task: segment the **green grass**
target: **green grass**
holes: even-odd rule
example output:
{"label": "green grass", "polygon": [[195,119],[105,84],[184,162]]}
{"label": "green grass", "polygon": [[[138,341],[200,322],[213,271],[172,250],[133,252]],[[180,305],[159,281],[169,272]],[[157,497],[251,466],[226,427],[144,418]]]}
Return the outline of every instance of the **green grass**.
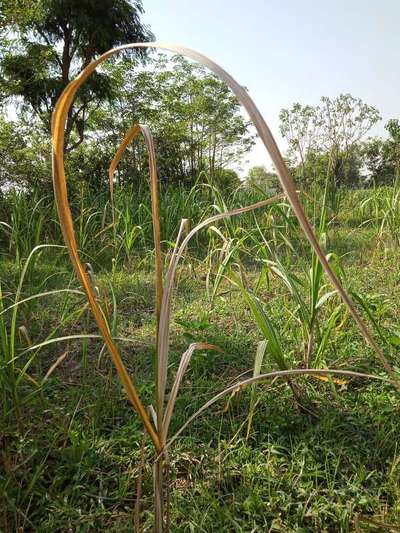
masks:
{"label": "green grass", "polygon": [[[171,530],[179,532],[250,531],[321,532],[386,531],[370,522],[400,524],[400,451],[398,447],[400,397],[388,384],[353,380],[340,387],[309,377],[300,379],[315,416],[300,412],[285,382],[256,385],[257,402],[249,439],[247,419],[252,400],[252,388],[241,390],[217,403],[189,426],[170,449]],[[118,381],[100,338],[51,344],[40,349],[28,371],[41,385],[39,389],[27,379],[19,385],[20,419],[2,412],[0,430],[0,531],[119,531],[131,531],[142,440],[142,427]],[[196,351],[184,379],[172,421],[172,434],[206,401],[241,374],[252,375],[257,344],[263,338],[243,298],[225,278],[211,302],[206,291],[208,267],[206,232],[191,246],[191,252],[179,270],[172,325],[170,362],[173,374],[188,343],[205,341],[222,347],[226,353]],[[117,335],[134,339],[134,344],[120,343],[124,363],[135,377],[145,404],[151,402],[153,387],[149,378],[154,350],[154,289],[150,250],[122,258],[110,277],[112,241],[108,235],[93,262],[97,285],[112,307],[111,281],[117,304]],[[381,328],[392,333],[399,331],[400,304],[399,250],[395,247],[376,247],[377,232],[369,225],[354,225],[351,211],[345,205],[336,226],[327,228],[327,248],[340,255],[348,285],[366,298]],[[57,334],[98,333],[89,313],[82,309],[83,297],[58,294],[21,305],[16,326],[26,326],[34,343],[40,342],[57,329]],[[302,332],[296,325],[296,301],[278,278],[272,277],[260,285],[259,293],[284,344],[286,356],[293,362],[301,360]],[[341,327],[335,327],[325,353],[328,366],[350,368],[383,375],[383,371],[348,317],[343,313]],[[29,271],[20,297],[25,298],[46,290],[77,288],[64,252],[52,254],[45,250]],[[12,303],[21,273],[20,262],[27,258],[25,248],[10,249],[4,240],[0,270],[5,307]],[[152,446],[146,440],[141,521],[145,531],[150,531],[153,523],[152,477]],[[294,244],[298,255],[289,254],[278,241],[276,251],[283,262],[299,275],[311,261],[301,242]],[[250,239],[241,254],[251,285],[258,279],[259,264]],[[43,376],[66,349],[69,353],[43,384]],[[394,367],[399,367],[399,348],[384,348]],[[337,302],[328,303],[320,310],[324,318],[330,315]],[[236,222],[230,234],[235,240],[242,236],[240,223]],[[266,353],[261,371],[267,372],[273,364]],[[97,249],[86,233],[88,257]],[[22,351],[23,339],[16,338],[16,351]],[[150,239],[148,226],[141,222],[146,240]],[[241,223],[249,230],[252,217]],[[295,242],[296,227],[289,236]],[[174,240],[172,230],[165,240]]]}

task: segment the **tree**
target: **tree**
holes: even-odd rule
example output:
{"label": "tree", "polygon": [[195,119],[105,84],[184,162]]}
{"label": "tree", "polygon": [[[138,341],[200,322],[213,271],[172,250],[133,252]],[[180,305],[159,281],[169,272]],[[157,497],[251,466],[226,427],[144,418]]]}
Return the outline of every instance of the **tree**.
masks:
{"label": "tree", "polygon": [[214,170],[214,183],[220,191],[225,192],[232,192],[240,186],[241,182],[237,172],[231,169],[219,168]]}
{"label": "tree", "polygon": [[248,187],[261,189],[267,192],[272,190],[274,191],[278,188],[279,180],[277,175],[272,172],[268,172],[265,166],[255,166],[250,169],[245,179],[246,183]]}
{"label": "tree", "polygon": [[389,140],[387,141],[388,147],[388,151],[393,162],[394,166],[394,173],[396,180],[400,180],[400,119],[390,119],[385,126],[385,128],[388,132],[390,136]]}
{"label": "tree", "polygon": [[[122,139],[133,124],[140,122],[149,125],[155,139],[160,180],[167,184],[185,184],[191,187],[197,180],[203,170],[211,182],[224,189],[231,190],[240,185],[240,181],[236,173],[231,170],[251,147],[254,141],[247,122],[242,115],[238,101],[230,92],[225,84],[199,67],[180,58],[168,60],[164,57],[153,61],[149,59],[144,69],[137,69],[127,57],[121,57],[117,62],[105,64],[103,74],[115,82],[113,100],[101,102],[91,110],[86,122],[85,141],[70,152],[66,161],[69,183],[72,187],[79,182],[85,182],[92,188],[106,187],[108,167]],[[13,176],[10,162],[4,181],[23,183],[27,187],[50,182],[49,135],[43,135],[39,120],[29,116],[29,128],[22,123],[24,114],[20,114],[18,125],[8,123],[5,127],[10,134],[4,144],[6,152],[12,144],[12,130],[18,131],[18,145],[29,153],[31,168],[36,170],[32,175],[17,165]],[[139,186],[145,182],[148,172],[148,154],[143,142],[139,139],[129,146],[117,170],[117,181],[122,184]],[[46,166],[42,162],[44,145],[47,151]],[[34,162],[36,153],[40,161]]]}
{"label": "tree", "polygon": [[387,141],[380,138],[372,138],[362,144],[362,154],[365,166],[368,173],[368,181],[376,185],[385,185],[393,183],[394,171],[393,165],[388,153],[388,146]]}
{"label": "tree", "polygon": [[282,109],[279,115],[280,121],[280,130],[283,137],[285,137],[288,143],[288,155],[291,163],[299,167],[302,178],[304,180],[306,168],[305,166],[307,154],[318,149],[318,134],[319,130],[318,123],[318,108],[307,105],[303,106],[299,103],[295,103],[290,110],[286,109]]}
{"label": "tree", "polygon": [[376,185],[392,185],[396,179],[400,179],[400,121],[397,119],[390,119],[385,127],[389,134],[389,139],[374,138],[369,140],[363,144],[362,153],[365,165],[369,173],[369,179]]}
{"label": "tree", "polygon": [[5,117],[0,115],[0,191],[8,188],[12,186],[22,188],[33,188],[40,185],[43,191],[43,185],[49,186],[51,182],[50,178],[51,174],[50,144],[50,140],[43,137],[42,133],[33,124],[26,124],[22,121],[9,121]]}
{"label": "tree", "polygon": [[[3,91],[8,97],[18,97],[23,103],[26,109],[34,113],[49,131],[51,113],[60,94],[72,78],[93,60],[96,56],[117,45],[129,42],[148,41],[154,37],[140,19],[143,12],[142,0],[103,0],[99,2],[92,0],[39,0],[26,4],[26,8],[18,8],[17,0],[3,0],[3,15],[1,23],[2,30],[8,29],[10,34],[1,51],[0,73]],[[114,96],[112,80],[105,72],[93,74],[80,92],[68,116],[66,127],[66,150],[70,151],[75,148],[83,141],[85,129],[91,109],[101,102]],[[137,50],[136,55],[142,59],[145,55],[145,51]]]}
{"label": "tree", "polygon": [[[223,170],[233,166],[249,151],[254,142],[254,137],[249,130],[249,123],[242,115],[239,102],[226,85],[203,68],[179,56],[168,59],[163,55],[147,63],[146,68],[139,71],[132,67],[132,63],[124,60],[108,67],[113,78],[120,81],[117,97],[95,113],[92,128],[100,138],[97,142],[115,147],[122,139],[127,130],[135,123],[141,122],[149,126],[156,142],[159,176],[164,183],[193,185],[202,171],[206,172],[212,181],[218,182]],[[147,153],[142,143],[136,141],[127,151],[119,166],[117,179],[122,183],[139,183],[147,173]]]}
{"label": "tree", "polygon": [[332,174],[336,186],[343,184],[347,177],[345,170],[345,166],[352,155],[356,146],[376,122],[381,118],[379,112],[376,108],[365,103],[360,99],[355,98],[349,94],[341,94],[340,96],[332,100],[327,97],[321,97],[322,105],[319,112],[319,124],[321,128],[321,148],[330,154]]}
{"label": "tree", "polygon": [[294,104],[291,110],[282,110],[280,114],[282,135],[287,139],[289,146],[289,154],[294,160],[300,169],[300,175],[306,185],[310,185],[311,179],[309,166],[306,161],[324,153],[328,154],[328,164],[325,177],[331,178],[333,187],[344,185],[354,185],[356,177],[357,146],[374,124],[381,118],[377,109],[348,94],[342,94],[333,99],[322,97],[320,105],[315,107]]}

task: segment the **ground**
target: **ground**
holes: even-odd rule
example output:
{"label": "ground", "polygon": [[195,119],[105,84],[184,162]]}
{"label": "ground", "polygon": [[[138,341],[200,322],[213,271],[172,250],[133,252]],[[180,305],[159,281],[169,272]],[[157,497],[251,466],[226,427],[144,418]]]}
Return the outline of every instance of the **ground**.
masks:
{"label": "ground", "polygon": [[[170,448],[170,510],[172,532],[320,532],[397,531],[400,523],[400,452],[398,448],[400,396],[390,383],[352,379],[337,385],[309,377],[299,379],[299,384],[306,392],[311,414],[300,409],[285,381],[257,385],[258,402],[249,435],[247,429],[251,390],[247,388],[220,400],[189,426]],[[43,348],[32,365],[31,378],[41,379],[64,351],[69,352],[38,391],[28,380],[21,381],[19,393],[23,399],[19,414],[14,408],[1,429],[0,506],[0,530],[5,531],[63,532],[68,531],[131,531],[143,435],[140,422],[132,410],[99,338],[84,341],[57,343]],[[206,341],[220,346],[225,352],[199,351],[193,357],[178,398],[171,429],[171,435],[212,395],[228,386],[241,373],[252,371],[257,343],[262,338],[242,298],[227,284],[212,304],[207,296],[204,264],[199,257],[181,268],[176,292],[171,337],[171,377],[175,373],[180,356],[191,341]],[[149,260],[136,258],[110,276],[104,268],[95,279],[112,308],[110,281],[118,308],[117,335],[131,338],[133,343],[121,342],[124,359],[147,403],[152,393],[151,375],[155,328],[153,274]],[[368,228],[331,228],[329,235],[330,246],[341,256],[348,284],[367,296],[381,325],[397,326],[400,314],[399,249],[379,244]],[[57,328],[57,335],[97,331],[80,295],[57,295],[39,300],[20,316],[35,342]],[[348,316],[341,331],[337,331],[329,347],[329,361],[337,368],[356,369],[386,375]],[[30,286],[50,288],[77,286],[67,261],[56,266],[49,252],[44,252],[29,276]],[[296,349],[295,323],[281,312],[283,288],[276,280],[261,293],[294,356]],[[153,454],[149,441],[145,440],[145,462],[141,519],[144,530],[151,530],[153,509],[151,467]],[[17,275],[15,263],[3,260],[0,272],[11,288]],[[392,352],[391,361],[396,367],[399,359]],[[254,264],[249,279],[257,277]]]}

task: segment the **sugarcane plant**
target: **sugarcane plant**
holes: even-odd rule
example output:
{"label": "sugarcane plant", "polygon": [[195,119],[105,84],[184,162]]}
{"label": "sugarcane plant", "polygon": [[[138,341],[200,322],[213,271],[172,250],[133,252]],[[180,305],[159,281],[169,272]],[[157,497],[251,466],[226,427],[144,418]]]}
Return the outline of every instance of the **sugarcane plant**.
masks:
{"label": "sugarcane plant", "polygon": [[185,55],[209,68],[226,83],[246,109],[273,161],[286,197],[304,232],[329,279],[349,310],[366,340],[370,343],[387,372],[389,380],[400,390],[400,382],[379,346],[368,330],[357,310],[332,269],[305,214],[289,172],[267,125],[246,90],[213,61],[194,51],[177,45],[160,43],[133,43],[110,50],[88,65],[66,88],[57,102],[52,120],[53,180],[56,203],[64,238],[76,275],[82,286],[96,322],[130,401],[150,438],[155,452],[153,469],[155,512],[155,531],[159,533],[169,530],[169,522],[165,515],[164,505],[165,493],[164,470],[167,460],[168,449],[174,441],[185,429],[189,423],[222,397],[239,388],[261,381],[278,377],[292,380],[298,376],[335,374],[374,378],[370,375],[345,370],[291,369],[282,369],[266,374],[258,374],[249,379],[239,381],[213,397],[188,419],[172,437],[168,435],[178,393],[192,356],[196,350],[222,350],[206,342],[191,344],[183,354],[167,397],[167,388],[169,364],[169,343],[172,293],[178,265],[190,240],[202,229],[224,219],[273,204],[278,197],[268,198],[257,203],[210,216],[189,231],[187,220],[182,220],[168,267],[164,276],[161,245],[157,170],[153,140],[150,131],[145,126],[135,125],[125,137],[110,168],[110,184],[112,188],[114,170],[127,145],[139,132],[143,134],[149,153],[150,182],[152,203],[152,213],[155,254],[156,316],[154,375],[155,391],[154,406],[145,406],[139,395],[137,385],[128,372],[110,330],[109,324],[99,303],[90,278],[80,258],[68,198],[64,164],[65,142],[65,126],[69,111],[77,91],[101,63],[120,51],[136,48],[158,48]]}

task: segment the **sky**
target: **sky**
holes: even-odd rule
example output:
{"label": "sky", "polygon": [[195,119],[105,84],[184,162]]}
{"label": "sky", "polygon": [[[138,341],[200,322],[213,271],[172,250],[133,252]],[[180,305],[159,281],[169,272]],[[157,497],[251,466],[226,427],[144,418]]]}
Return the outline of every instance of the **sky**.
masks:
{"label": "sky", "polygon": [[[142,0],[145,11],[143,22],[149,24],[158,41],[177,43],[196,50],[216,61],[247,89],[266,120],[281,149],[285,151],[286,145],[279,133],[279,111],[296,103],[317,105],[321,96],[335,97],[342,93],[349,93],[378,108],[384,119],[371,130],[371,135],[385,135],[384,124],[390,118],[400,118],[400,0],[224,0]],[[263,146],[259,140],[249,156],[249,166],[265,164],[269,168],[269,159]]]}

